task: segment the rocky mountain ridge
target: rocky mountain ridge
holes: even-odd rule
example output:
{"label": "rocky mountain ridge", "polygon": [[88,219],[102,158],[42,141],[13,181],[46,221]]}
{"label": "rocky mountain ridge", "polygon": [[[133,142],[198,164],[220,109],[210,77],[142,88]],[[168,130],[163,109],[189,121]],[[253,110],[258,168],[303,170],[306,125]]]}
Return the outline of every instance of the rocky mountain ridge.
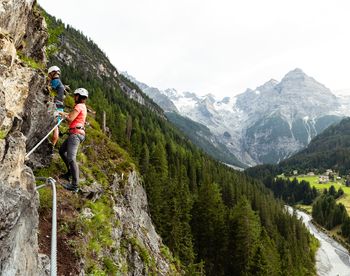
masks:
{"label": "rocky mountain ridge", "polygon": [[[221,143],[225,144],[228,149],[243,163],[250,165],[265,163],[277,163],[303,148],[318,134],[331,124],[338,122],[349,113],[348,109],[350,101],[346,98],[337,97],[325,86],[306,74],[301,69],[296,68],[285,75],[281,81],[271,80],[253,90],[249,89],[242,93],[233,97],[226,97],[217,100],[213,95],[199,96],[189,92],[178,92],[172,88],[163,91],[151,88],[144,84],[140,87],[146,94],[151,90],[157,90],[157,97],[153,98],[165,111],[176,111],[185,116],[208,127]],[[160,96],[165,97],[175,105],[176,109],[170,107],[170,103],[157,102]],[[132,76],[131,80],[139,84]],[[152,99],[154,93],[149,95]]]}
{"label": "rocky mountain ridge", "polygon": [[[174,89],[169,89],[162,91],[138,81],[126,72],[122,72],[121,74],[134,83],[147,95],[155,101],[158,105],[162,107],[165,112],[167,119],[170,121],[185,133],[195,145],[199,146],[205,152],[217,160],[229,165],[240,168],[244,168],[247,166],[239,161],[234,154],[232,154],[222,142],[203,124],[195,121],[186,116],[181,116],[181,110],[189,104],[192,108],[195,102],[201,101],[200,97],[197,97],[194,93],[186,92],[180,94]],[[209,103],[215,101],[213,97],[209,95],[210,99],[208,98]],[[180,98],[180,102],[176,101]]]}
{"label": "rocky mountain ridge", "polygon": [[[154,87],[150,87],[144,83],[138,81],[133,77],[126,72],[122,72],[121,74],[133,82],[147,95],[152,99],[156,99],[156,103],[163,108],[164,111],[169,112],[178,112],[178,110],[174,103],[173,104],[171,96],[172,94],[172,89],[167,89],[167,91],[163,92],[158,89]],[[174,91],[176,96],[177,91]]]}

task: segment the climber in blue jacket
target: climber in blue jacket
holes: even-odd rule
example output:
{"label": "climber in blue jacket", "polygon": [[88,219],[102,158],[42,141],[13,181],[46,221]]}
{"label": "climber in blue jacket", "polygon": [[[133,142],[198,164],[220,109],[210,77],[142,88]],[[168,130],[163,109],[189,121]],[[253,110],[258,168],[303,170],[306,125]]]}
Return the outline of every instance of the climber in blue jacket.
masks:
{"label": "climber in blue jacket", "polygon": [[[48,70],[48,79],[49,77],[51,91],[53,91],[54,97],[54,101],[56,112],[57,114],[64,111],[64,92],[65,88],[60,79],[60,68],[57,66],[51,66]],[[59,129],[57,126],[53,132],[52,141],[53,146],[55,146],[59,138]],[[62,119],[59,115],[58,117],[58,121],[59,123]]]}

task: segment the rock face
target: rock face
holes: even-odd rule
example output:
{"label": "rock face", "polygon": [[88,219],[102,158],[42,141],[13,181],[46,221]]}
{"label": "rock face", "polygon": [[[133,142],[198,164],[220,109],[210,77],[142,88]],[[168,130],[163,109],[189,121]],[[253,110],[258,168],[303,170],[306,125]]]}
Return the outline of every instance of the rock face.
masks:
{"label": "rock face", "polygon": [[48,99],[44,92],[45,80],[43,75],[22,63],[18,58],[18,53],[39,62],[45,62],[44,45],[47,38],[42,18],[33,11],[33,0],[5,0],[0,3],[0,146],[0,275],[39,275],[38,267],[39,263],[38,256],[37,232],[38,226],[38,215],[37,211],[38,201],[33,174],[30,168],[25,165],[26,148],[33,142],[31,138],[35,136],[40,136],[41,132],[46,130],[49,123],[44,123],[48,116],[44,101]]}
{"label": "rock face", "polygon": [[28,273],[33,276],[36,273],[38,264],[37,258],[38,250],[36,233],[38,224],[38,216],[37,209],[38,201],[34,187],[34,178],[30,169],[24,165],[25,143],[25,138],[22,133],[17,131],[8,135],[6,139],[6,145],[7,149],[0,164],[0,227],[1,231],[0,238],[0,271],[2,275],[24,275]]}
{"label": "rock face", "polygon": [[158,275],[176,275],[177,273],[171,267],[168,261],[161,252],[163,245],[160,237],[156,232],[151,219],[149,215],[147,197],[146,193],[136,172],[131,172],[126,182],[116,175],[113,185],[115,205],[113,209],[116,217],[120,222],[120,227],[114,229],[113,234],[114,238],[119,244],[119,248],[121,247],[120,242],[127,244],[127,252],[123,253],[120,249],[113,257],[114,261],[121,267],[127,267],[126,271],[124,275],[136,276],[141,275],[148,275],[152,272]]}

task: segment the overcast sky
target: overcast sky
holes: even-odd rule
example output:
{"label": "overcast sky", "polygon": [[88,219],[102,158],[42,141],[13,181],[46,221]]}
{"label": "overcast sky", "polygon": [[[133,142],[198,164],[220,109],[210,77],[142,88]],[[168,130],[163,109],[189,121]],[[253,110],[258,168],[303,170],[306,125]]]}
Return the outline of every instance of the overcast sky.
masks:
{"label": "overcast sky", "polygon": [[149,85],[163,89],[174,88],[180,91],[190,91],[201,95],[212,93],[221,97],[242,93],[247,88],[254,88],[273,78],[279,80],[289,71],[297,67],[327,86],[333,91],[350,88],[350,0],[344,0],[121,0],[62,0],[58,1],[46,0],[38,0],[39,4],[50,13],[70,25],[82,31],[87,36],[93,39],[107,55],[119,71],[125,71]]}

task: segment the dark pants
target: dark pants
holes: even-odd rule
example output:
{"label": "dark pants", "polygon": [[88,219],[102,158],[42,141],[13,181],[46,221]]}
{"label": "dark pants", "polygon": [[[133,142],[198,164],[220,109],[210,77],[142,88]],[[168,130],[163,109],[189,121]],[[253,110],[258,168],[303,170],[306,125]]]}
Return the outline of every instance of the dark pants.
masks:
{"label": "dark pants", "polygon": [[59,153],[61,157],[66,165],[68,172],[71,174],[72,178],[72,183],[73,187],[78,185],[79,177],[79,170],[76,158],[77,153],[80,143],[84,141],[85,138],[84,135],[78,134],[69,134],[69,137],[64,141],[59,150]]}

